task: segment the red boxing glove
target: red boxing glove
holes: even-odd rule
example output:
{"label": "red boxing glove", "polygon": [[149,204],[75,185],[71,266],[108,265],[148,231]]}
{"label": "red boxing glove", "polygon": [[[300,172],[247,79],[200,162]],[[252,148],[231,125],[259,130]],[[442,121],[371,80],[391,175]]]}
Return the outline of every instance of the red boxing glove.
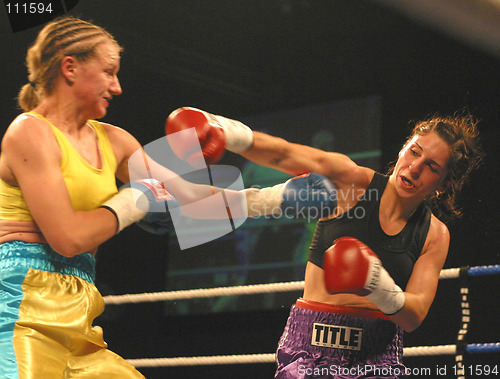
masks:
{"label": "red boxing glove", "polygon": [[370,263],[370,257],[378,258],[374,252],[359,240],[351,237],[341,237],[335,241],[333,245],[325,252],[323,268],[325,272],[325,281],[326,287],[329,293],[351,293],[362,296],[365,296],[370,293],[365,287],[366,280],[368,275]]}
{"label": "red boxing glove", "polygon": [[377,255],[366,245],[360,241],[352,237],[341,237],[335,241],[331,247],[325,252],[323,269],[325,273],[325,283],[327,291],[331,294],[344,293],[350,293],[366,297],[384,313],[389,315],[397,313],[404,306],[405,296],[400,287],[396,285],[394,281],[383,267],[381,262]]}
{"label": "red boxing glove", "polygon": [[[167,137],[174,153],[180,158],[186,161],[192,166],[198,168],[203,168],[207,164],[213,164],[220,160],[225,150],[225,138],[223,129],[214,122],[210,114],[194,108],[184,107],[176,110],[170,114],[166,122],[165,128]],[[197,142],[191,133],[176,133],[184,131],[193,127],[199,140]]]}

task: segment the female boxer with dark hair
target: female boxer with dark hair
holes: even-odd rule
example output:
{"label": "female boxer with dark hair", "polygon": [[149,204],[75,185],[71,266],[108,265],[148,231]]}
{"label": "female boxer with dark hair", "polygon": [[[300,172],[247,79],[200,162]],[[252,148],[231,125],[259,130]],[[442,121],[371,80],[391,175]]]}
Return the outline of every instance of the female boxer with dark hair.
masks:
{"label": "female boxer with dark hair", "polygon": [[[413,331],[423,322],[435,297],[440,273],[448,252],[450,236],[444,221],[459,214],[455,201],[456,195],[482,158],[477,129],[477,121],[471,116],[433,117],[418,123],[404,145],[392,170],[386,175],[358,165],[345,155],[324,151],[251,130],[239,122],[194,109],[205,117],[203,124],[224,130],[225,148],[259,164],[295,175],[312,171],[331,179],[338,191],[338,205],[335,214],[318,222],[310,251],[305,274],[305,287],[303,295],[292,308],[277,350],[277,378],[331,377],[335,369],[346,377],[358,375],[392,377],[405,374],[402,362],[403,330]],[[167,133],[184,128],[173,116],[167,126]],[[200,126],[202,141],[211,131]],[[193,112],[192,108],[182,108],[174,113]],[[372,372],[359,372],[371,367]]]}

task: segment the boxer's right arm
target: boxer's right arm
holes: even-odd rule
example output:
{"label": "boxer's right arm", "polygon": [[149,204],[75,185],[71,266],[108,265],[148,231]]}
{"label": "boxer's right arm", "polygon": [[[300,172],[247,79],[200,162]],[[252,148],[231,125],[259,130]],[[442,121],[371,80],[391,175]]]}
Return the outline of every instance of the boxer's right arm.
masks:
{"label": "boxer's right arm", "polygon": [[[242,155],[246,158],[258,164],[269,167],[295,175],[299,175],[310,172],[314,172],[329,178],[337,185],[344,183],[366,185],[366,178],[365,171],[354,163],[350,158],[343,154],[328,152],[305,145],[292,143],[280,138],[263,133],[253,131],[247,126],[238,121],[219,116],[193,108],[185,107],[172,112],[166,123],[166,132],[167,136],[177,132],[195,127],[203,153],[208,164],[214,163],[222,156],[220,149],[225,149]],[[172,148],[180,157],[189,161],[192,148],[190,145],[178,144]],[[210,138],[214,134],[218,134],[222,129],[224,137]],[[214,148],[213,144],[217,144],[219,148]]]}
{"label": "boxer's right arm", "polygon": [[276,169],[294,175],[298,175],[308,172],[314,172],[329,178],[337,185],[341,182],[346,182],[351,181],[347,176],[353,177],[358,173],[359,166],[347,156],[343,154],[332,152],[328,152],[309,146],[290,142],[282,138],[272,136],[258,131],[254,131],[254,142],[251,148],[241,155],[258,164]]}
{"label": "boxer's right arm", "polygon": [[[249,149],[253,142],[253,133],[248,127],[240,122],[211,114],[195,108],[189,107],[183,107],[172,112],[168,117],[165,128],[167,137],[171,142],[171,146],[173,150],[180,158],[185,160],[195,167],[199,167],[202,162],[200,154],[202,154],[207,164],[212,164],[217,162],[222,156],[225,149],[239,154],[243,153]],[[200,146],[190,138],[190,134],[179,135],[183,132],[191,128],[195,128]]]}
{"label": "boxer's right arm", "polygon": [[4,136],[2,143],[2,163],[12,174],[13,179],[12,184],[19,186],[33,218],[46,241],[60,254],[70,257],[86,251],[91,251],[116,233],[116,219],[110,212],[104,209],[99,209],[88,212],[78,212],[74,211],[60,168],[61,153],[50,126],[43,121],[29,116],[24,115],[17,118],[11,125]]}
{"label": "boxer's right arm", "polygon": [[160,182],[154,179],[144,179],[128,183],[121,187],[118,193],[102,204],[101,207],[109,210],[113,213],[117,220],[117,233],[121,232],[125,228],[135,223],[144,230],[154,234],[164,234],[173,228],[173,222],[172,218],[178,216],[180,212],[179,204],[175,196]]}

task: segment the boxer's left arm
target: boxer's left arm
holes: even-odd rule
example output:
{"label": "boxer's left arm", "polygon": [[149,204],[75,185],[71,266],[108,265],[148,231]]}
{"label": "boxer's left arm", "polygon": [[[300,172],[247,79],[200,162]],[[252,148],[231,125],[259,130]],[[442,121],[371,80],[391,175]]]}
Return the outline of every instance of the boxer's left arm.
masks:
{"label": "boxer's left arm", "polygon": [[415,264],[411,277],[404,292],[398,287],[385,269],[376,255],[370,248],[361,242],[351,237],[341,237],[325,252],[324,259],[325,287],[330,294],[349,293],[364,296],[388,316],[388,318],[408,332],[415,330],[425,318],[434,299],[439,278],[439,274],[446,258],[449,241],[449,235],[445,225],[439,222],[432,225],[426,246],[422,254]]}
{"label": "boxer's left arm", "polygon": [[291,218],[299,218],[318,219],[331,216],[336,211],[338,198],[336,186],[328,179],[321,175],[314,173],[310,173],[291,178],[284,183],[273,186],[260,189],[252,188],[244,190],[249,217],[258,217],[272,214],[279,215]]}
{"label": "boxer's left arm", "polygon": [[390,316],[390,319],[408,332],[415,330],[420,325],[427,315],[436,293],[439,279],[439,275],[444,265],[448,253],[450,237],[447,227],[433,216],[433,220],[429,232],[426,245],[423,252],[416,262],[413,269],[412,274],[405,290],[405,303],[403,308],[396,315]]}
{"label": "boxer's left arm", "polygon": [[378,256],[365,244],[356,238],[345,236],[337,239],[325,252],[323,266],[326,290],[331,294],[348,293],[366,297],[386,315],[395,315],[401,311],[405,303],[405,295],[383,266]]}

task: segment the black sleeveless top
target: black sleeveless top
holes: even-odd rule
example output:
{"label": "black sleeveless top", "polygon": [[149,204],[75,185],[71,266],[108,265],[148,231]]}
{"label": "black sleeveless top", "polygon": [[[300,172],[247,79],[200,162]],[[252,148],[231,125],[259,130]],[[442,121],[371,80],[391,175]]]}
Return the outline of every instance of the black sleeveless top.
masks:
{"label": "black sleeveless top", "polygon": [[379,221],[379,209],[381,197],[386,187],[389,177],[375,172],[373,179],[362,197],[355,206],[337,217],[318,221],[315,232],[309,251],[308,260],[319,267],[323,266],[324,253],[338,237],[347,236],[357,238],[371,248],[379,257],[384,267],[399,286],[404,290],[409,280],[415,263],[422,251],[429,229],[431,217],[431,210],[423,203],[418,207],[399,234],[392,236],[388,235],[383,231]]}

